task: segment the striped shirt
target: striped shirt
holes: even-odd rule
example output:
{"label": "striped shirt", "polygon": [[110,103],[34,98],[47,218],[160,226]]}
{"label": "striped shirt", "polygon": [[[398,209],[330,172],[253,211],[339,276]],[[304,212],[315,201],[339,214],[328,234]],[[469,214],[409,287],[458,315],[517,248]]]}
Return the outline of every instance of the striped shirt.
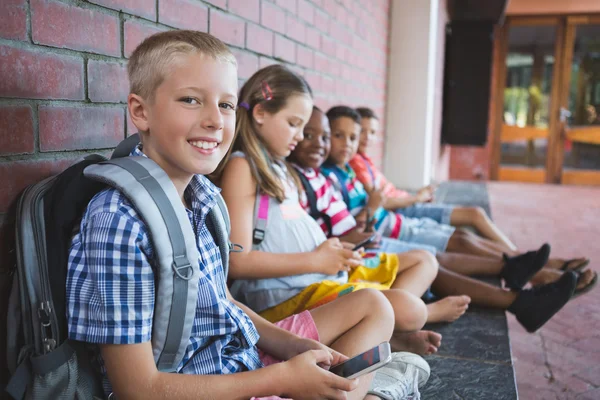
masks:
{"label": "striped shirt", "polygon": [[[356,227],[356,221],[348,209],[340,193],[334,187],[333,183],[322,174],[320,170],[315,170],[311,168],[302,168],[294,164],[297,171],[306,177],[314,191],[317,199],[317,210],[330,218],[331,228],[331,233],[322,216],[317,221],[327,236],[343,236]],[[310,206],[305,192],[302,192],[302,196],[300,200],[302,207],[310,214]]]}
{"label": "striped shirt", "polygon": [[[151,341],[155,301],[155,280],[152,266],[156,261],[148,229],[133,206],[121,192],[111,188],[98,193],[90,202],[84,214],[77,232],[72,239],[69,255],[66,287],[68,331],[70,339],[96,344],[129,344]],[[194,374],[226,374],[256,369],[262,366],[255,346],[260,336],[249,317],[226,297],[226,280],[219,250],[205,223],[208,213],[216,204],[217,188],[203,176],[195,175],[185,191],[186,203],[192,207],[187,214],[195,233],[199,256],[200,274],[195,314],[186,354],[177,368],[177,373]],[[97,359],[103,378],[103,387],[107,394],[112,391],[103,362],[98,351]],[[131,155],[145,156],[139,147]]]}
{"label": "striped shirt", "polygon": [[[368,194],[363,185],[358,179],[352,168],[347,164],[344,169],[331,164],[324,164],[321,168],[322,173],[332,181],[339,193],[343,193],[343,188],[345,187],[347,195],[346,203],[350,212],[353,216],[357,216],[366,206],[368,201]],[[386,211],[383,207],[379,207],[372,217],[376,218],[375,229],[381,236],[398,239],[401,230],[402,216],[392,211]]]}

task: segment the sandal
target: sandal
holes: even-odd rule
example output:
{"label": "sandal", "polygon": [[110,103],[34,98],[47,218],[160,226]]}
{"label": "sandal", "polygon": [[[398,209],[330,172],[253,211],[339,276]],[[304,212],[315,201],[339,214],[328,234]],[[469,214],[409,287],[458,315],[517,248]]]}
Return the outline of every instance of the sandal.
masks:
{"label": "sandal", "polygon": [[[584,294],[588,292],[594,288],[597,284],[598,280],[598,273],[594,271],[594,275],[591,281],[585,286],[579,289],[576,288],[571,299],[575,298]],[[577,283],[579,283],[579,281],[583,275],[583,272],[575,272],[577,276]]]}
{"label": "sandal", "polygon": [[560,268],[561,271],[567,271],[567,270],[575,272],[580,272],[581,270],[589,265],[590,261],[589,259],[585,259],[582,263],[578,265],[574,268],[568,269],[569,265],[574,262],[577,261],[577,258],[574,258],[566,260]]}

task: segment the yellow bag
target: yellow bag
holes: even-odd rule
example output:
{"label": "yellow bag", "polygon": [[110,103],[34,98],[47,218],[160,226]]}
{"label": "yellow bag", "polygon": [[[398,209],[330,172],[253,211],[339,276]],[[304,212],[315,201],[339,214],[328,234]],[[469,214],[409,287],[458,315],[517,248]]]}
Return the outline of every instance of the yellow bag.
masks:
{"label": "yellow bag", "polygon": [[[348,280],[345,284],[328,280],[311,284],[295,296],[260,313],[260,315],[271,322],[275,322],[306,310],[309,310],[328,303],[344,295],[360,289],[369,288],[381,290],[389,290],[397,276],[399,265],[398,259],[396,254],[379,253],[374,256],[379,258],[379,265],[375,268],[368,268],[364,266],[359,266],[351,271]],[[366,254],[365,257],[373,258],[372,254]]]}

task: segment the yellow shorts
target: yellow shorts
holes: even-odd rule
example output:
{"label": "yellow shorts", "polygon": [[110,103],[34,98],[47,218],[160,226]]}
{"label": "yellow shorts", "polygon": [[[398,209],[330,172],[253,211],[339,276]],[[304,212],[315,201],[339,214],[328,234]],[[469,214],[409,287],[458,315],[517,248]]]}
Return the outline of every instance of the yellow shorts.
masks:
{"label": "yellow shorts", "polygon": [[353,269],[349,275],[348,283],[341,283],[328,280],[312,284],[293,297],[260,313],[260,315],[271,322],[275,322],[306,310],[309,310],[328,303],[344,295],[360,289],[371,288],[381,290],[388,290],[392,285],[398,272],[399,264],[398,258],[396,254],[380,253],[375,257],[379,256],[379,265],[375,268],[369,268],[362,266]]}

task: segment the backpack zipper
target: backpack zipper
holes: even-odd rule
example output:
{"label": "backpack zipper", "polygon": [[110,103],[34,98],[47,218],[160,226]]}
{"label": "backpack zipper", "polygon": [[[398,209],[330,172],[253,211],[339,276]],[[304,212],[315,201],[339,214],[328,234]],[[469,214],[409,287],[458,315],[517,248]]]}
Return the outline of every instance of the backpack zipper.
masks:
{"label": "backpack zipper", "polygon": [[[37,245],[35,249],[36,254],[41,292],[41,295],[38,301],[37,315],[40,323],[40,335],[42,342],[42,352],[45,354],[55,349],[59,335],[58,328],[58,321],[54,310],[51,292],[48,282],[48,272],[44,217],[44,205],[41,198],[48,190],[54,179],[48,178],[40,183],[26,189],[19,204],[20,214],[27,213],[24,218],[31,226],[34,241]],[[27,298],[24,303],[27,304],[27,312],[31,315],[29,300]],[[26,209],[23,205],[25,203],[32,205]]]}

